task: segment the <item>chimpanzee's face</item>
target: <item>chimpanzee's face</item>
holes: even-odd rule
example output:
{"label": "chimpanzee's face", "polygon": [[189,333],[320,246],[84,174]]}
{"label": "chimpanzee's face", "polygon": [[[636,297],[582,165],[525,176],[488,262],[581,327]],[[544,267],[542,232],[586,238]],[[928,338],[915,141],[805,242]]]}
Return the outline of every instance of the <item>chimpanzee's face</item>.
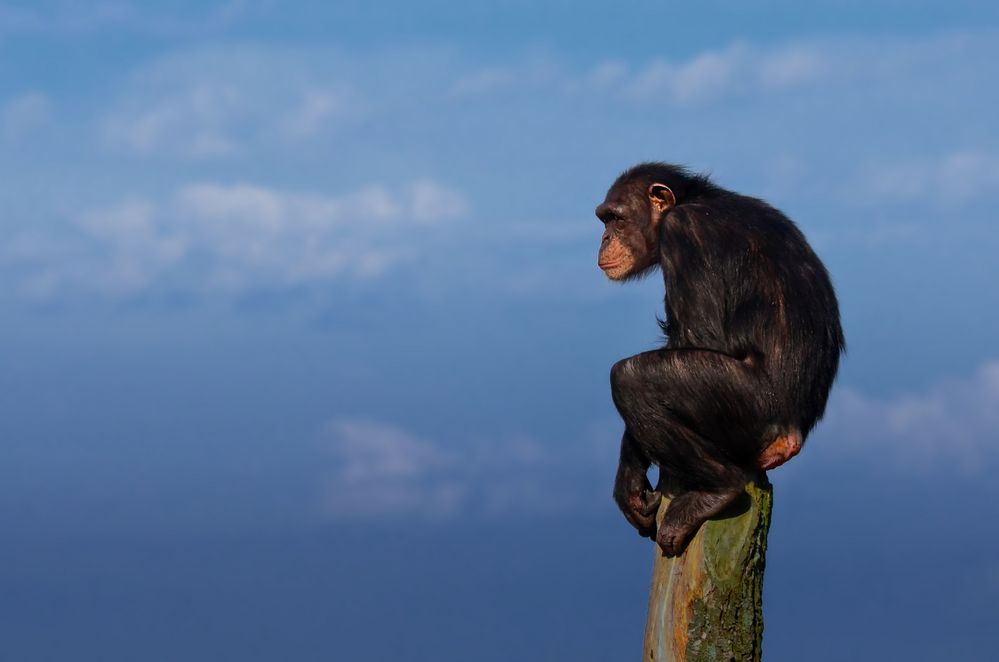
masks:
{"label": "chimpanzee's face", "polygon": [[605,199],[594,211],[605,227],[598,256],[598,265],[611,280],[625,280],[646,271],[658,263],[658,224],[664,213],[676,203],[672,193],[665,185],[655,183],[647,188],[639,183],[628,181],[619,181],[609,190]]}

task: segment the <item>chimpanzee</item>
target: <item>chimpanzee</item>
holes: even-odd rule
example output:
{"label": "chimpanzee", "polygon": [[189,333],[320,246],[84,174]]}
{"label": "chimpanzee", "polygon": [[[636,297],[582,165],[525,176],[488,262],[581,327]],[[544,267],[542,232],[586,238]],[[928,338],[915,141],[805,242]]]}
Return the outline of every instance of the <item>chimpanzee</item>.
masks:
{"label": "chimpanzee", "polygon": [[595,212],[605,226],[598,258],[599,266],[611,280],[633,280],[660,266],[665,282],[665,346],[616,362],[611,371],[612,398],[625,426],[613,496],[629,522],[644,536],[653,537],[659,498],[646,476],[652,462],[677,488],[655,537],[665,556],[679,555],[701,524],[733,503],[756,473],[778,466],[795,455],[824,410],[845,344],[836,297],[828,273],[793,222],[766,202],[725,190],[705,177],[666,163],[644,163],[627,170],[617,179]]}

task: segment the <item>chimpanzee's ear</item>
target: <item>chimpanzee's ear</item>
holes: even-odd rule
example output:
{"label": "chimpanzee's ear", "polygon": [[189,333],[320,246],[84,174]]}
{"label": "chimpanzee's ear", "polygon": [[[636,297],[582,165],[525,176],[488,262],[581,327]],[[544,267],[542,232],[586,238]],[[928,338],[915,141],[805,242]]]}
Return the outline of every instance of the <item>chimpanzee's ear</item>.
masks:
{"label": "chimpanzee's ear", "polygon": [[671,189],[663,183],[654,183],[649,186],[648,195],[653,208],[660,214],[670,209],[676,205],[676,199]]}

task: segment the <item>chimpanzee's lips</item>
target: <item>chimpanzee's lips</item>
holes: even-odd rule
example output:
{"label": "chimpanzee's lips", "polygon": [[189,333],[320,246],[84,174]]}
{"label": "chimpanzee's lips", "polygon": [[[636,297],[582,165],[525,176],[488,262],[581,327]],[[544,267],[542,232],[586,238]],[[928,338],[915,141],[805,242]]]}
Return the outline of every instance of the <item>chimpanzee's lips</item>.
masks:
{"label": "chimpanzee's lips", "polygon": [[598,267],[604,270],[612,269],[617,267],[621,265],[621,261],[615,261],[611,262],[598,262]]}

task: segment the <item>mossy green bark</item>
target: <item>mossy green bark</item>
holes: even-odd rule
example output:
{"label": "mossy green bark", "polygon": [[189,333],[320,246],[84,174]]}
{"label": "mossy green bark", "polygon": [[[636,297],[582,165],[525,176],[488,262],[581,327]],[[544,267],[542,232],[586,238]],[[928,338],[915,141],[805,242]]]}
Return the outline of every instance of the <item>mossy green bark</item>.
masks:
{"label": "mossy green bark", "polygon": [[[742,662],[760,661],[763,629],[762,596],[766,546],[772,507],[772,487],[764,475],[746,486],[746,495],[727,512],[703,525],[680,557],[666,559],[656,547],[645,640],[644,660],[672,662]],[[661,519],[669,499],[665,497],[658,513]]]}

